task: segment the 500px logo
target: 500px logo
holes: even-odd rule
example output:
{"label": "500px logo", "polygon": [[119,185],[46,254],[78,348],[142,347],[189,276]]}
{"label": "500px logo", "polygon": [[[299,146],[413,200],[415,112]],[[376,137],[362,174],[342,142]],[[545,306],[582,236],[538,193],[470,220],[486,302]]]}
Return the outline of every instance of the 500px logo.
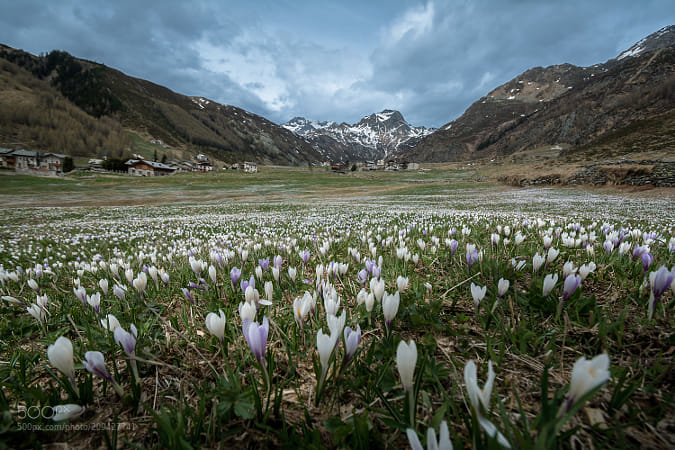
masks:
{"label": "500px logo", "polygon": [[16,415],[19,420],[27,420],[25,419],[35,420],[40,418],[50,420],[56,420],[56,421],[76,416],[80,414],[84,411],[84,408],[73,404],[49,406],[51,405],[43,406],[44,407],[32,406],[27,407],[22,405],[17,406]]}

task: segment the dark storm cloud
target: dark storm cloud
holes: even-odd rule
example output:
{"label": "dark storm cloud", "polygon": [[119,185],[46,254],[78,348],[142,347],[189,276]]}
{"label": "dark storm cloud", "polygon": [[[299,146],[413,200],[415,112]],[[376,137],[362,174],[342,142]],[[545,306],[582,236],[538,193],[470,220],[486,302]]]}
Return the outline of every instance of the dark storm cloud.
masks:
{"label": "dark storm cloud", "polygon": [[620,0],[547,2],[538,0],[484,1],[364,2],[353,0],[338,2],[267,0],[244,2],[195,1],[73,0],[59,2],[0,0],[0,42],[38,54],[58,49],[114,67],[130,75],[153,81],[183,94],[200,96],[241,107],[280,123],[298,115],[321,120],[356,122],[361,116],[387,108],[399,109],[412,124],[438,127],[458,117],[475,100],[531,67],[565,63],[587,66],[610,59],[646,35],[675,22],[675,10],[667,0],[628,1]]}

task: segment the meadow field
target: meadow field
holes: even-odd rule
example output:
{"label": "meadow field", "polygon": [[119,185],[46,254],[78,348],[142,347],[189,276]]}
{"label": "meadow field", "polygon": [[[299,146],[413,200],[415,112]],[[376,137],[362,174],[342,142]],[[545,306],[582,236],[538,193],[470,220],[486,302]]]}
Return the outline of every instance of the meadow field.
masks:
{"label": "meadow field", "polygon": [[421,172],[331,174],[320,170],[265,168],[258,174],[227,173],[147,178],[93,174],[44,179],[0,172],[0,429],[0,448],[450,448],[674,448],[675,442],[673,382],[675,274],[675,192],[552,188],[519,189],[478,181],[475,171],[437,169]]}

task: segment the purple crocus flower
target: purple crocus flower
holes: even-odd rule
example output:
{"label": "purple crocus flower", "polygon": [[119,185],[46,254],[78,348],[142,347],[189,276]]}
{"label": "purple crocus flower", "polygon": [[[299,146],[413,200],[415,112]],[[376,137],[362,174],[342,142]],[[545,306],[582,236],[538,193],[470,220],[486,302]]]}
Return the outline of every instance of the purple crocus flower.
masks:
{"label": "purple crocus flower", "polygon": [[365,286],[365,285],[368,280],[368,272],[365,268],[358,272],[357,277],[358,275],[358,280],[362,286],[362,287]]}
{"label": "purple crocus flower", "polygon": [[188,283],[188,287],[191,289],[195,289],[204,290],[204,286],[203,288],[200,284],[195,283],[191,281]]}
{"label": "purple crocus flower", "polygon": [[303,262],[303,265],[306,265],[310,257],[310,252],[306,249],[300,253],[301,258]]}
{"label": "purple crocus flower", "polygon": [[378,279],[380,278],[382,268],[375,264],[373,264],[372,271],[372,277]]}
{"label": "purple crocus flower", "polygon": [[85,356],[85,361],[83,361],[84,368],[91,373],[105,379],[109,381],[114,381],[111,375],[106,368],[103,354],[98,351],[87,351],[84,356]]}
{"label": "purple crocus flower", "polygon": [[632,258],[633,256],[633,260],[636,260],[642,256],[649,249],[645,246],[636,246],[633,251]]}
{"label": "purple crocus flower", "polygon": [[451,258],[455,254],[459,244],[455,239],[452,239],[450,242]]}
{"label": "purple crocus flower", "polygon": [[269,322],[265,315],[263,318],[262,325],[257,322],[252,322],[248,319],[244,319],[242,326],[243,333],[252,351],[262,366],[265,366],[265,358],[267,339],[269,331]]}
{"label": "purple crocus flower", "polygon": [[240,282],[240,286],[243,292],[246,292],[246,288],[251,285],[254,289],[255,287],[255,278],[252,274],[249,280],[243,280]]}
{"label": "purple crocus flower", "polygon": [[263,271],[267,271],[269,267],[270,261],[269,257],[266,257],[268,258],[258,260],[259,264],[259,265]]}
{"label": "purple crocus flower", "polygon": [[641,254],[641,258],[642,262],[644,271],[645,273],[646,274],[654,259],[653,255],[649,252]]}
{"label": "purple crocus flower", "polygon": [[372,274],[373,267],[375,264],[375,262],[369,259],[366,259],[365,264],[365,268],[369,274]]}
{"label": "purple crocus flower", "polygon": [[133,323],[130,327],[131,333],[126,331],[120,326],[116,327],[114,333],[114,339],[116,343],[120,345],[128,356],[134,355],[137,335],[137,330]]}
{"label": "purple crocus flower", "polygon": [[614,244],[612,241],[608,240],[607,240],[603,243],[603,247],[606,253],[607,254],[611,254],[614,249]]}
{"label": "purple crocus flower", "polygon": [[215,257],[216,263],[219,267],[223,267],[225,263],[224,255],[222,253],[218,252],[216,254],[215,252]]}
{"label": "purple crocus flower", "polygon": [[478,251],[476,249],[472,249],[466,253],[467,264],[468,264],[470,268],[479,257]]}
{"label": "purple crocus flower", "polygon": [[[282,255],[276,255],[273,259],[273,264],[277,269],[281,269],[283,262],[283,258],[280,256]],[[262,269],[266,270],[265,268]]]}
{"label": "purple crocus flower", "polygon": [[361,336],[361,330],[359,325],[357,325],[357,329],[353,330],[348,326],[344,328],[345,350],[345,357],[344,364],[347,364],[353,356],[360,342]]}
{"label": "purple crocus flower", "polygon": [[675,277],[675,268],[669,271],[665,265],[659,268],[656,272],[653,283],[652,287],[652,291],[656,302],[662,296],[671,285]]}
{"label": "purple crocus flower", "polygon": [[648,317],[651,319],[658,303],[659,299],[671,285],[675,277],[675,267],[670,272],[666,266],[661,266],[656,272],[651,274],[650,279],[652,284],[651,288],[652,294],[650,297],[648,307]]}
{"label": "purple crocus flower", "polygon": [[76,287],[78,288],[73,288],[74,293],[77,298],[81,301],[83,305],[86,305],[86,291],[84,287],[80,286]]}
{"label": "purple crocus flower", "polygon": [[181,288],[182,292],[186,299],[192,303],[194,306],[195,302],[195,299],[191,292],[186,288]]}
{"label": "purple crocus flower", "polygon": [[562,300],[565,301],[575,292],[580,285],[582,280],[580,275],[570,275],[565,278],[563,289],[563,293]]}
{"label": "purple crocus flower", "polygon": [[233,267],[230,272],[230,275],[233,286],[238,282],[241,276],[241,271],[238,267]]}

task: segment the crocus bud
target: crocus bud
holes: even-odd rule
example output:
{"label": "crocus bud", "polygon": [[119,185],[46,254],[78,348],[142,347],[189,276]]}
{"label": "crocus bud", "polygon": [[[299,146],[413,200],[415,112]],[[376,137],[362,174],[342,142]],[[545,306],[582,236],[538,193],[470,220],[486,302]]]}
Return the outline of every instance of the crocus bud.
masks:
{"label": "crocus bud", "polygon": [[503,297],[508,290],[508,289],[510,285],[510,281],[502,278],[501,277],[498,283],[498,297]]}
{"label": "crocus bud", "polygon": [[208,269],[209,276],[213,284],[216,284],[217,279],[217,275],[216,268],[212,265],[210,265]]}
{"label": "crocus bud", "polygon": [[265,366],[265,358],[267,339],[269,331],[269,322],[267,317],[263,317],[262,325],[248,320],[244,320],[242,327],[243,334],[255,356],[263,367]]}
{"label": "crocus bud", "polygon": [[52,418],[53,421],[58,422],[65,420],[70,419],[77,417],[83,413],[86,408],[82,406],[75,404],[65,404],[61,405],[57,405],[52,407],[54,414]]}
{"label": "crocus bud", "polygon": [[144,272],[140,272],[142,273],[139,273],[137,278],[133,279],[132,283],[138,294],[142,296],[144,293],[147,287],[147,276]]}
{"label": "crocus bud", "polygon": [[84,287],[80,286],[77,286],[79,287],[73,289],[74,292],[77,298],[81,301],[83,305],[86,305],[86,291]]}
{"label": "crocus bud", "polygon": [[559,254],[559,250],[556,249],[552,247],[548,250],[546,262],[549,264],[555,260]]}
{"label": "crocus bud", "polygon": [[357,329],[353,330],[348,326],[344,328],[345,350],[345,363],[349,361],[353,356],[360,342],[361,336],[361,330],[359,325],[357,325]]}
{"label": "crocus bud", "polygon": [[543,264],[545,262],[545,258],[544,256],[540,256],[537,252],[533,258],[533,272],[537,272]]}
{"label": "crocus bud", "polygon": [[332,335],[324,334],[321,328],[317,334],[317,348],[321,364],[321,381],[325,377],[333,350],[334,350],[337,342],[337,335]]}
{"label": "crocus bud", "polygon": [[576,290],[580,286],[581,282],[581,276],[577,275],[570,275],[565,279],[563,287],[563,295],[562,297],[563,301],[567,300]]}
{"label": "crocus bud", "polygon": [[158,269],[154,266],[152,266],[148,268],[148,273],[154,282],[157,288],[158,284]]}
{"label": "crocus bud", "polygon": [[409,392],[412,391],[413,385],[414,373],[417,357],[417,349],[414,341],[410,340],[409,344],[404,341],[400,342],[397,349],[396,363],[404,390]]}
{"label": "crocus bud", "polygon": [[83,361],[84,368],[91,373],[112,382],[112,377],[106,368],[103,354],[98,351],[89,351],[85,353],[85,361]]}
{"label": "crocus bud", "polygon": [[409,282],[409,281],[408,277],[398,276],[396,282],[398,291],[402,293],[403,292],[407,289]]}
{"label": "crocus bud", "polygon": [[482,286],[475,285],[472,281],[470,288],[474,303],[475,306],[477,307],[485,296],[487,288],[486,286]]}
{"label": "crocus bud", "polygon": [[294,268],[296,267],[289,267],[288,270],[288,274],[290,279],[291,279],[294,283],[297,275],[297,270]]}
{"label": "crocus bud", "polygon": [[367,312],[371,312],[374,306],[375,301],[375,297],[373,293],[371,292],[367,294],[365,301],[366,308]]}
{"label": "crocus bud", "polygon": [[233,267],[230,272],[230,276],[233,286],[238,282],[241,276],[241,271],[238,267]]}
{"label": "crocus bud", "polygon": [[163,270],[165,269],[160,269],[159,274],[160,278],[165,285],[169,285],[168,284],[170,280],[168,273]]}
{"label": "crocus bud", "polygon": [[118,299],[123,300],[125,299],[125,291],[120,285],[116,284],[113,288],[113,293]]}
{"label": "crocus bud", "polygon": [[242,322],[247,319],[251,321],[255,320],[256,312],[256,308],[255,303],[243,302],[239,304],[239,312]]}
{"label": "crocus bud", "polygon": [[558,280],[558,275],[556,274],[548,274],[545,278],[543,284],[542,292],[544,297],[548,296],[554,287]]}
{"label": "crocus bud", "polygon": [[71,341],[67,338],[61,335],[53,344],[48,347],[47,352],[48,358],[51,364],[69,378],[74,384],[75,377],[73,357],[73,349]]}
{"label": "crocus bud", "polygon": [[130,328],[132,332],[130,333],[125,330],[120,326],[116,327],[114,331],[114,339],[116,343],[120,345],[128,356],[133,355],[135,350],[136,340],[137,335],[135,326],[132,324]]}
{"label": "crocus bud", "polygon": [[100,279],[98,283],[99,286],[103,292],[106,297],[107,297],[108,293],[108,286],[109,288],[108,280],[106,279]]}
{"label": "crocus bud", "polygon": [[212,312],[208,313],[206,317],[206,326],[210,333],[217,337],[222,342],[224,338],[224,331],[226,323],[226,319],[223,311],[219,309],[219,315]]}
{"label": "crocus bud", "polygon": [[37,293],[39,293],[39,287],[36,281],[32,279],[29,279],[27,282],[28,286]]}
{"label": "crocus bud", "polygon": [[385,323],[387,330],[389,330],[391,322],[392,322],[396,315],[399,307],[400,299],[400,295],[397,290],[394,294],[390,295],[385,293],[382,300],[383,312]]}

